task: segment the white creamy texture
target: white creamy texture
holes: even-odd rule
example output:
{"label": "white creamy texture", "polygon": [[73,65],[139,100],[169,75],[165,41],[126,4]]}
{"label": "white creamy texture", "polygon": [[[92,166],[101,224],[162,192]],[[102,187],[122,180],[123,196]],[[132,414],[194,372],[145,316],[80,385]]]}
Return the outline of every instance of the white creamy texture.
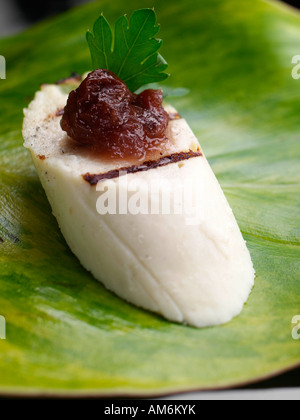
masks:
{"label": "white creamy texture", "polygon": [[[227,322],[240,313],[252,289],[255,274],[249,253],[231,209],[206,159],[202,156],[150,170],[128,175],[128,181],[135,179],[141,182],[140,194],[147,194],[147,188],[155,178],[169,180],[171,187],[171,198],[175,196],[179,179],[195,179],[195,190],[201,204],[197,225],[187,226],[187,214],[177,215],[110,215],[99,215],[95,209],[100,193],[81,177],[85,173],[100,174],[112,169],[130,166],[123,162],[106,163],[82,154],[78,149],[71,147],[66,135],[60,128],[60,117],[55,116],[56,111],[65,105],[67,97],[58,86],[43,86],[25,112],[24,129],[25,147],[29,148],[38,173],[62,232],[71,249],[85,268],[107,287],[121,297],[138,306],[160,314],[169,320],[186,323],[196,327],[212,326]],[[197,140],[184,119],[170,122],[169,135],[171,141],[168,154],[200,149]],[[118,192],[125,188],[122,177],[108,181],[114,183]],[[38,155],[47,157],[42,160]]]}

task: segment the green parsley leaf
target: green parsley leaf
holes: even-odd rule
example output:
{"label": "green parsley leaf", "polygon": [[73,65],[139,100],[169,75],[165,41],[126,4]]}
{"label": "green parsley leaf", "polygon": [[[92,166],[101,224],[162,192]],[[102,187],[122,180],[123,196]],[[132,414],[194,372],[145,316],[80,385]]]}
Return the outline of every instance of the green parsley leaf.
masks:
{"label": "green parsley leaf", "polygon": [[168,66],[166,62],[158,52],[162,45],[162,41],[154,38],[158,32],[160,27],[157,23],[157,19],[154,10],[150,9],[141,9],[134,12],[128,22],[127,16],[123,16],[118,19],[115,25],[114,37],[110,26],[106,18],[102,15],[97,19],[93,27],[93,33],[87,32],[87,40],[90,50],[93,68],[96,69],[100,68],[109,70],[113,72],[128,85],[129,89],[134,92],[141,87],[147,84],[161,81],[167,78],[168,74],[164,73]]}

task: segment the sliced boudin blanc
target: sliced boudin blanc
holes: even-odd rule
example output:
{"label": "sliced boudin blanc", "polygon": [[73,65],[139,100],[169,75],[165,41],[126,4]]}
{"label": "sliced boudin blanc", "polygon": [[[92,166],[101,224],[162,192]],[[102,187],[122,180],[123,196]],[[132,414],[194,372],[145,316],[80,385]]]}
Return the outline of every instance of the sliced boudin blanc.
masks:
{"label": "sliced boudin blanc", "polygon": [[[179,117],[174,108],[166,107],[171,116],[168,131],[168,146],[150,162],[136,162],[120,160],[109,161],[101,158],[72,143],[60,126],[61,115],[68,96],[65,90],[67,82],[58,85],[44,85],[26,110],[23,129],[25,145],[30,151],[39,176],[61,230],[68,244],[83,266],[109,289],[125,300],[145,309],[158,313],[169,320],[200,327],[222,324],[227,322],[240,313],[251,291],[254,281],[254,271],[249,252],[230,207],[194,135],[185,120]],[[157,210],[161,204],[154,201],[167,196],[171,203],[178,203],[179,191],[183,197],[189,187],[197,203],[191,215],[189,206],[179,205],[179,211],[150,211],[154,206]],[[116,194],[115,212],[99,212],[101,197],[109,188]],[[130,204],[136,204],[136,193],[149,212],[130,212]],[[163,186],[159,196],[148,193],[155,187]],[[120,200],[125,198],[126,211],[119,211]],[[127,188],[131,183],[137,189]]]}

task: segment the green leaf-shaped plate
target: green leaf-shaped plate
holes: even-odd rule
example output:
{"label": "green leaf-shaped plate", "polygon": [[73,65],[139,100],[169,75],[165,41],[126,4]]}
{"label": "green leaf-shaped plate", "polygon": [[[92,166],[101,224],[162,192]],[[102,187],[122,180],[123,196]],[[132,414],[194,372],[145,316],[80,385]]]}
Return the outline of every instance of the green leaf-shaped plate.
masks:
{"label": "green leaf-shaped plate", "polygon": [[[0,54],[7,58],[7,80],[0,80],[1,111],[0,116],[0,285],[0,314],[7,318],[6,340],[0,340],[0,392],[16,394],[39,394],[155,395],[194,389],[220,388],[253,381],[293,367],[300,364],[300,341],[292,338],[292,318],[300,313],[300,193],[300,81],[292,78],[292,58],[300,53],[300,15],[294,10],[277,3],[270,3],[258,0],[178,0],[150,1],[132,0],[128,11],[121,0],[104,0],[78,8],[41,24],[18,36],[0,41]],[[89,68],[90,60],[85,34],[102,10],[110,21],[137,8],[154,6],[162,27],[160,35],[164,40],[162,53],[169,63],[172,76],[167,83],[169,87],[190,89],[190,94],[171,101],[187,119],[197,135],[232,206],[252,255],[257,274],[256,285],[243,313],[226,326],[199,330],[171,323],[126,303],[107,291],[86,272],[69,250],[58,228],[27,151],[23,149],[21,132],[22,110],[42,82],[53,82],[74,72],[82,73]]]}

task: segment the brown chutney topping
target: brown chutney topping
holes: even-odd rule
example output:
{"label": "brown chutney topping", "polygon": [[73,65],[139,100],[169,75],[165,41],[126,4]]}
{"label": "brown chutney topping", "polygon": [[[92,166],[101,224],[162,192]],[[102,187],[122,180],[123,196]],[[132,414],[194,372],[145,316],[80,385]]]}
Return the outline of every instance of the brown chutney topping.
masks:
{"label": "brown chutney topping", "polygon": [[142,159],[150,152],[159,150],[166,141],[166,131],[169,121],[169,116],[162,106],[163,96],[162,91],[149,89],[137,94],[131,93],[126,84],[113,73],[107,70],[99,69],[89,74],[77,89],[70,93],[64,111],[61,122],[61,127],[77,144],[91,148],[94,152],[99,152],[107,157],[118,158],[133,158]]}

